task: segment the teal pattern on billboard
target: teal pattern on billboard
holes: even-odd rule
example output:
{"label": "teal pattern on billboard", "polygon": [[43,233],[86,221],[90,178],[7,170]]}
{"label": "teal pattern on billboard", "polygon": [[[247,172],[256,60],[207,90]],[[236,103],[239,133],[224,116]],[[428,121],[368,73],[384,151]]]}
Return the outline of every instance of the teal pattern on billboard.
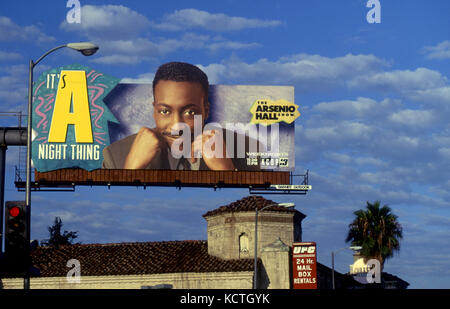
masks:
{"label": "teal pattern on billboard", "polygon": [[[33,92],[32,119],[33,136],[32,145],[32,160],[34,168],[39,172],[43,172],[65,168],[82,168],[89,171],[101,168],[102,164],[102,153],[104,148],[110,144],[110,136],[108,128],[108,122],[119,123],[116,118],[107,107],[103,100],[118,83],[119,79],[107,75],[85,66],[75,64],[61,67],[44,72],[34,84]],[[72,117],[76,112],[78,102],[85,102],[84,110],[89,112],[83,115],[91,119],[88,123],[71,123],[67,119]],[[77,142],[77,134],[82,135],[78,132],[83,132],[93,138],[87,142]],[[66,110],[66,117],[54,118],[56,104],[60,105],[57,110]],[[82,82],[77,84],[70,84],[67,80],[75,72]],[[53,127],[53,134],[63,134],[56,143],[49,138]],[[85,94],[83,100],[75,102],[74,96],[81,97]],[[65,135],[61,132],[61,128],[66,131]]]}

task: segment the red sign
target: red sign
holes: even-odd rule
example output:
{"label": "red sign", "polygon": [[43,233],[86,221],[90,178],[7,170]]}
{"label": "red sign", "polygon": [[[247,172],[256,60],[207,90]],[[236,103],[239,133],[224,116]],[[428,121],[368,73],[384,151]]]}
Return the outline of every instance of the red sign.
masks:
{"label": "red sign", "polygon": [[314,242],[303,242],[299,243],[293,243],[293,289],[317,289],[317,266],[316,243]]}

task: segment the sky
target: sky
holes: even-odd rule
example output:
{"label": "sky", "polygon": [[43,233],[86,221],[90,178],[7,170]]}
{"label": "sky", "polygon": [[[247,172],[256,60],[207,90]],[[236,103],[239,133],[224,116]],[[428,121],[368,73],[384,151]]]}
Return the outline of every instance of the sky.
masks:
{"label": "sky", "polygon": [[[303,241],[317,241],[319,263],[331,266],[331,252],[350,245],[344,241],[355,210],[365,208],[367,202],[378,200],[392,208],[403,228],[400,252],[386,262],[384,270],[410,282],[410,288],[450,288],[450,91],[450,2],[445,0],[381,1],[380,23],[368,23],[366,0],[331,1],[250,1],[246,0],[200,1],[95,1],[81,0],[81,23],[67,23],[67,1],[32,1],[17,0],[0,2],[0,112],[26,112],[29,59],[35,60],[51,48],[68,42],[91,41],[100,46],[98,53],[88,58],[68,49],[60,50],[48,56],[35,68],[35,78],[46,69],[78,63],[129,82],[151,82],[155,71],[160,64],[170,61],[183,61],[195,64],[205,70],[212,84],[245,85],[286,85],[295,87],[295,101],[301,113],[295,124],[295,153],[296,173],[309,172],[312,189],[307,195],[269,195],[265,197],[276,202],[294,202],[297,210],[307,215],[303,222]],[[206,222],[202,216],[206,212],[249,195],[246,189],[166,188],[104,187],[77,187],[75,192],[32,192],[32,239],[48,239],[48,229],[57,215],[63,219],[64,229],[78,231],[80,243],[91,243],[206,239]],[[5,200],[25,200],[25,194],[14,188],[14,168],[18,163],[19,147],[8,147]],[[350,249],[335,255],[336,271],[347,272],[353,260]],[[1,126],[17,126],[17,117],[0,117]]]}

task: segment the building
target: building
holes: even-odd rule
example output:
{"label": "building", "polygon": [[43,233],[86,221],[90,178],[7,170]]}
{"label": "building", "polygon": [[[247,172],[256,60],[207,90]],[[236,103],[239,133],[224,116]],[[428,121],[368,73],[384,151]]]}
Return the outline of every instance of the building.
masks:
{"label": "building", "polygon": [[[253,284],[255,225],[255,210],[274,204],[258,214],[258,277],[257,288],[288,289],[292,287],[291,270],[291,254],[292,242],[302,242],[302,221],[306,216],[299,211],[278,206],[272,201],[259,196],[250,196],[210,211],[203,215],[207,223],[207,241],[197,240],[105,244],[84,244],[55,247],[37,247],[32,253],[33,266],[40,270],[40,276],[30,279],[30,288],[74,289],[105,288],[139,288],[153,286],[171,287],[179,289],[251,289]],[[331,269],[318,263],[319,288],[330,288]],[[23,278],[3,278],[0,283],[2,288],[23,288]],[[348,276],[336,273],[336,282],[338,287],[347,285]],[[78,269],[80,277],[76,276]]]}
{"label": "building", "polygon": [[[367,279],[367,275],[374,265],[370,264],[368,259],[365,258],[358,253],[354,253],[354,263],[350,265],[349,275],[355,278],[355,280],[362,284],[363,286],[368,284]],[[386,272],[382,272],[380,267],[380,274],[379,278],[380,282],[379,285],[373,285],[376,287],[386,289],[406,289],[409,285],[409,283],[396,276]]]}

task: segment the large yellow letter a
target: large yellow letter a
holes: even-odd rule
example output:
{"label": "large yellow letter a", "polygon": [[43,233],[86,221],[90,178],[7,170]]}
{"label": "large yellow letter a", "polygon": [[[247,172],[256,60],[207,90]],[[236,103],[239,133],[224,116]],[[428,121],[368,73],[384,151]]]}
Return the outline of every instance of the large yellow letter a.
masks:
{"label": "large yellow letter a", "polygon": [[93,139],[89,106],[87,86],[86,75],[85,71],[61,71],[60,76],[53,113],[48,140],[48,142],[64,143],[66,140],[68,124],[74,125],[75,131],[75,138],[77,143],[93,143]]}

